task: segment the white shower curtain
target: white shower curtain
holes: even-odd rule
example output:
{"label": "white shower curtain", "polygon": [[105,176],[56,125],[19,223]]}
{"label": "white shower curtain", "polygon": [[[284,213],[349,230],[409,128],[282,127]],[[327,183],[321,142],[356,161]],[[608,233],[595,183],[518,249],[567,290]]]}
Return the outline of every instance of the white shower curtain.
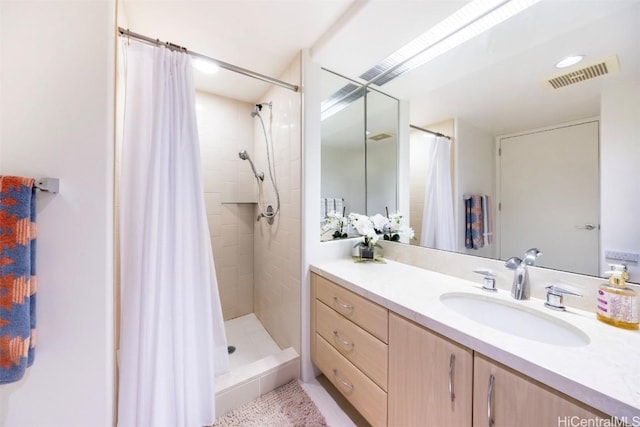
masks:
{"label": "white shower curtain", "polygon": [[125,107],[120,188],[121,308],[118,425],[122,427],[199,427],[212,424],[215,417],[215,375],[227,370],[228,354],[204,202],[195,108],[195,98],[190,57],[185,53],[124,41]]}
{"label": "white shower curtain", "polygon": [[451,177],[451,141],[443,137],[431,136],[424,142],[429,145],[427,152],[427,167],[422,228],[420,245],[438,249],[453,251],[455,247],[455,234]]}

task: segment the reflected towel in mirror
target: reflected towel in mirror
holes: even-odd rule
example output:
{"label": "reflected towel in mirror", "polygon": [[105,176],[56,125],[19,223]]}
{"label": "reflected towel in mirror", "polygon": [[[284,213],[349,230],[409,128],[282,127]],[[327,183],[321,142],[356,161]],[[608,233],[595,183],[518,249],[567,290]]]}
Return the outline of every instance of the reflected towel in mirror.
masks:
{"label": "reflected towel in mirror", "polygon": [[488,205],[484,195],[475,194],[473,195],[464,195],[465,207],[465,247],[468,249],[479,249],[485,246],[485,231],[488,227],[488,220],[486,220],[486,209]]}

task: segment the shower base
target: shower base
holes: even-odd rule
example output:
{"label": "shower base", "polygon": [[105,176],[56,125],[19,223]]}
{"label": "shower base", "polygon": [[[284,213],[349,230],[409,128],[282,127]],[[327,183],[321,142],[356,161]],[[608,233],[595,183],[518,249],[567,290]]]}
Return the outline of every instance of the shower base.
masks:
{"label": "shower base", "polygon": [[216,378],[216,416],[220,416],[227,412],[253,400],[266,393],[298,377],[300,368],[300,358],[296,351],[292,348],[281,350],[268,333],[254,314],[250,314],[224,322],[227,337],[228,345],[236,347],[236,351],[230,354],[230,371]]}

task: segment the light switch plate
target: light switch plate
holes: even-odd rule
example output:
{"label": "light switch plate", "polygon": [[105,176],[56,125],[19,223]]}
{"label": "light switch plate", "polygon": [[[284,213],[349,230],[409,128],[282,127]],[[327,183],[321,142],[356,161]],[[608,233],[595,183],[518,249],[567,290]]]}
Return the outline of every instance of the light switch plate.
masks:
{"label": "light switch plate", "polygon": [[620,251],[616,251],[606,250],[605,253],[605,258],[613,260],[624,261],[636,263],[640,262],[640,254],[636,253]]}

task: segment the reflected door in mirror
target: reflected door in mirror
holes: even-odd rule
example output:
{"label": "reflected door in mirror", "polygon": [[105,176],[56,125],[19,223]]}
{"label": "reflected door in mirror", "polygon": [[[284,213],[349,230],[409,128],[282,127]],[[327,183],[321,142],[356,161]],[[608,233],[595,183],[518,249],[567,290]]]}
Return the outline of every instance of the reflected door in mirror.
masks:
{"label": "reflected door in mirror", "polygon": [[598,272],[599,228],[599,168],[598,164],[599,122],[594,120],[526,134],[501,138],[500,173],[500,259],[506,259],[511,256],[520,256],[529,247],[538,247],[545,254],[535,263],[540,266],[597,276]]}

